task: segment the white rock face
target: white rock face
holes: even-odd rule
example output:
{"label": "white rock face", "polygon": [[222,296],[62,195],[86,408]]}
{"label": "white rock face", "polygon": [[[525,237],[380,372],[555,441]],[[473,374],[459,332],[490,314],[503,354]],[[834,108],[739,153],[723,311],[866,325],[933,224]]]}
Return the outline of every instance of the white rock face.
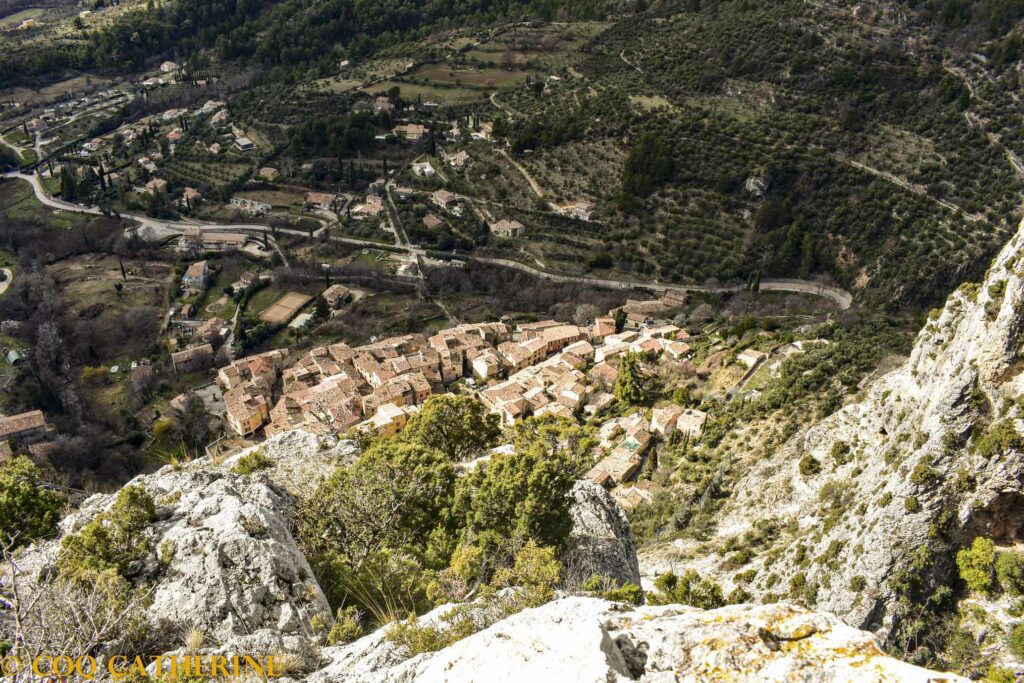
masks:
{"label": "white rock face", "polygon": [[[737,573],[756,569],[756,577],[743,587],[756,597],[788,595],[791,579],[815,589],[801,592],[814,608],[838,614],[849,624],[887,636],[893,627],[894,577],[904,570],[931,586],[949,582],[955,567],[953,550],[977,535],[991,536],[998,543],[1015,541],[1024,533],[1024,458],[1014,449],[985,459],[971,447],[990,425],[1007,418],[1024,434],[1023,414],[1014,401],[1024,392],[1024,357],[1020,356],[1024,323],[1024,240],[1020,230],[995,260],[981,286],[961,288],[919,334],[910,357],[901,367],[871,383],[856,400],[747,470],[721,514],[714,546],[752,529],[759,520],[777,521],[776,536],[755,550],[755,558],[741,568],[727,564],[725,552],[697,552],[696,544],[681,542],[645,550],[640,560],[645,578],[669,569],[694,568],[720,582],[726,593],[738,584]],[[798,462],[808,454],[822,463],[819,475],[801,475]],[[931,557],[923,569],[910,567],[913,555],[926,545]],[[829,519],[827,500],[841,500],[838,518]],[[835,456],[847,445],[849,456]]]}
{"label": "white rock face", "polygon": [[[229,472],[242,457],[258,450],[274,462],[274,467],[264,471],[270,480],[299,498],[310,495],[322,481],[329,477],[338,466],[350,464],[358,455],[356,446],[353,442],[314,434],[301,430],[279,433],[259,445],[236,454],[224,461],[217,469]],[[209,467],[209,461],[205,459],[197,462],[200,467]]]}
{"label": "white rock face", "polygon": [[724,680],[766,683],[775,681],[884,682],[962,682],[968,680],[954,675],[940,675],[885,656],[872,635],[849,627],[834,616],[809,612],[790,605],[735,606],[709,611],[679,606],[637,607],[591,598],[564,598],[507,618],[440,651],[397,662],[395,654],[381,658],[381,633],[372,634],[346,647],[331,649],[332,664],[309,677],[310,683],[370,683],[494,683],[530,681],[554,681],[570,683],[667,682]]}
{"label": "white rock face", "polygon": [[639,585],[640,581],[639,566],[628,520],[621,508],[604,488],[590,481],[578,481],[571,492],[575,501],[571,511],[574,524],[570,539],[571,553],[565,563],[582,580],[597,574],[618,580]]}
{"label": "white rock face", "polygon": [[[311,620],[316,616],[325,624],[332,623],[329,605],[290,532],[295,498],[269,480],[268,469],[247,477],[194,465],[180,470],[166,467],[153,474],[138,477],[129,484],[143,486],[157,505],[157,519],[141,534],[151,552],[132,579],[152,588],[152,603],[147,614],[170,650],[181,646],[184,635],[192,628],[200,629],[209,645],[240,653],[287,651],[307,659],[310,655]],[[115,495],[96,495],[60,524],[64,533],[74,533],[114,503]],[[33,547],[29,553],[40,558],[52,558],[59,541]]]}

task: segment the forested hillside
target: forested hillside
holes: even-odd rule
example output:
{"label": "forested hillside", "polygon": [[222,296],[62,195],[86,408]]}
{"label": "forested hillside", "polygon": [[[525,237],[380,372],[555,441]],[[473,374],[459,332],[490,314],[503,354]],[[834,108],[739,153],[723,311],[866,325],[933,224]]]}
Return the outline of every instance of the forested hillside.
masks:
{"label": "forested hillside", "polygon": [[430,32],[458,25],[488,25],[499,21],[564,18],[590,18],[605,15],[614,3],[553,0],[478,0],[453,2],[441,0],[175,0],[155,7],[153,1],[122,17],[111,26],[46,44],[28,42],[22,49],[0,55],[0,86],[25,82],[67,69],[136,70],[163,57],[199,55],[202,49],[215,48],[215,56],[230,60],[253,60],[266,67],[279,67],[274,76],[285,79],[324,75],[344,57],[364,57],[381,48],[424,37]]}

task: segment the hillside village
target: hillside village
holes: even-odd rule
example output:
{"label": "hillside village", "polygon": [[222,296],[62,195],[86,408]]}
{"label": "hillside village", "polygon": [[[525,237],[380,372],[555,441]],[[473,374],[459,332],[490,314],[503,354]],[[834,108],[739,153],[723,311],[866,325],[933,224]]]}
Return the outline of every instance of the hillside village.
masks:
{"label": "hillside village", "polygon": [[[318,347],[290,361],[288,350],[278,349],[235,360],[217,371],[217,384],[223,393],[224,419],[232,435],[255,440],[295,429],[338,435],[355,430],[388,436],[396,433],[431,395],[451,391],[474,395],[507,426],[530,416],[601,418],[617,402],[613,393],[621,357],[636,353],[645,363],[656,364],[662,359],[684,360],[690,352],[687,332],[665,321],[657,321],[642,311],[667,310],[665,302],[633,301],[584,327],[550,320],[512,325],[500,322],[457,325],[428,337],[420,334],[388,338],[354,348],[342,342]],[[707,415],[697,409],[669,406],[654,409],[649,420],[640,413],[608,420],[600,426],[600,439],[609,454],[586,476],[609,489],[631,480],[641,466],[653,438],[699,438]],[[214,354],[207,342],[176,353],[174,362],[195,369],[192,359],[201,356],[208,365]]]}

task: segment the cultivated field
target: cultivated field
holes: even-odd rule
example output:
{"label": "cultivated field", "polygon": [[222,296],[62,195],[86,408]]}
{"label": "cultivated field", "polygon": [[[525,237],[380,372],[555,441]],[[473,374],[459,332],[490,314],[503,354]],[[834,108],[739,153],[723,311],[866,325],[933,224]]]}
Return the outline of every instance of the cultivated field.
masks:
{"label": "cultivated field", "polygon": [[46,10],[42,8],[28,8],[7,16],[0,18],[0,29],[18,25],[27,20],[32,19],[40,19],[44,14]]}

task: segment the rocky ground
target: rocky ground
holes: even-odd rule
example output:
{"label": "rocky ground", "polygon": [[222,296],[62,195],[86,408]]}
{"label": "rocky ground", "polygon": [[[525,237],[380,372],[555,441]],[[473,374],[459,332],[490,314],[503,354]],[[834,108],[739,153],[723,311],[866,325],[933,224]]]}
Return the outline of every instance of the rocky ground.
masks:
{"label": "rocky ground", "polygon": [[345,647],[325,650],[333,662],[308,678],[311,683],[379,681],[383,683],[477,681],[501,682],[554,680],[578,683],[709,681],[856,681],[861,683],[967,681],[957,676],[942,676],[886,656],[870,634],[849,627],[834,616],[814,613],[786,604],[763,606],[740,605],[709,611],[680,606],[638,607],[587,597],[567,597],[512,616],[445,649],[407,659],[382,653],[380,634],[374,634]]}
{"label": "rocky ground", "polygon": [[[387,637],[388,626],[343,647],[327,647],[312,623],[330,624],[333,615],[290,531],[295,502],[335,466],[352,458],[353,445],[296,432],[277,436],[259,448],[275,464],[248,475],[235,472],[240,455],[220,464],[202,460],[137,478],[132,484],[144,487],[157,501],[157,519],[142,532],[153,551],[136,573],[152,587],[152,604],[146,615],[171,653],[182,654],[190,629],[205,634],[198,654],[271,653],[288,656],[291,678],[323,683],[338,681],[501,681],[542,680],[553,671],[564,681],[760,680],[926,681],[930,673],[884,656],[875,639],[829,615],[812,613],[792,605],[736,606],[710,612],[682,606],[644,607],[568,595],[539,608],[524,611],[437,652],[412,657]],[[581,481],[573,491],[575,567],[582,573],[598,572],[632,582],[640,578],[636,554],[626,517],[603,488]],[[61,523],[64,534],[80,528],[112,504],[115,496],[97,495]],[[30,547],[21,566],[44,568],[57,551],[57,540]],[[452,607],[445,605],[420,618],[420,623],[434,623]]]}

